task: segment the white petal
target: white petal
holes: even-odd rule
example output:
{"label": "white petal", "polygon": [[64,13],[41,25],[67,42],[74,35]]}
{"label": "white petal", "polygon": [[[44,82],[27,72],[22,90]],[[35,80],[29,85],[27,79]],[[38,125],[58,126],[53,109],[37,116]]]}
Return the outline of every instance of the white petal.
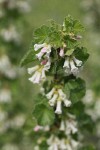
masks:
{"label": "white petal", "polygon": [[47,61],[46,65],[44,65],[44,69],[47,70],[49,70],[51,65],[51,61],[52,60],[48,59],[48,63]]}
{"label": "white petal", "polygon": [[62,114],[62,110],[61,105],[62,101],[58,100],[57,103],[57,104],[56,108],[55,113],[60,114]]}
{"label": "white petal", "polygon": [[67,68],[70,69],[69,60],[69,58],[67,58],[64,63],[63,68]]}
{"label": "white petal", "polygon": [[40,82],[41,78],[41,72],[38,72],[36,77],[34,81],[34,83],[38,83],[37,84]]}
{"label": "white petal", "polygon": [[51,51],[51,46],[49,44],[47,47],[47,53],[50,53]]}
{"label": "white petal", "polygon": [[34,83],[34,81],[37,76],[38,73],[37,70],[31,78],[29,78],[30,81]]}
{"label": "white petal", "polygon": [[78,70],[78,69],[75,65],[73,60],[71,60],[70,63],[71,69],[71,73],[72,71],[73,75],[77,75],[79,71]]}
{"label": "white petal", "polygon": [[45,70],[43,68],[41,78],[44,79],[46,79]]}
{"label": "white petal", "polygon": [[49,99],[51,99],[52,96],[55,90],[55,88],[53,88],[47,95],[46,93],[46,97]]}
{"label": "white petal", "polygon": [[80,66],[78,67],[82,66],[82,61],[79,60],[74,57],[73,59],[77,66]]}
{"label": "white petal", "polygon": [[45,47],[46,43],[42,43],[44,44],[35,44],[34,47],[35,52],[36,51],[41,48],[44,47]]}
{"label": "white petal", "polygon": [[53,94],[55,95],[52,97],[53,98],[49,100],[49,102],[50,106],[54,106],[58,96],[57,94]]}
{"label": "white petal", "polygon": [[35,66],[27,69],[29,74],[31,74],[36,71],[39,67],[38,65]]}
{"label": "white petal", "polygon": [[65,129],[65,125],[64,121],[61,121],[60,128],[59,130],[62,131],[66,130]]}
{"label": "white petal", "polygon": [[36,56],[40,61],[41,59],[44,54],[43,52],[42,54],[41,50],[37,55],[36,53]]}
{"label": "white petal", "polygon": [[71,144],[73,148],[78,148],[76,147],[80,144],[76,141],[74,140],[71,140]]}
{"label": "white petal", "polygon": [[58,92],[61,98],[64,99],[66,98],[66,94],[63,94],[65,93],[61,90],[63,89],[58,89]]}
{"label": "white petal", "polygon": [[70,101],[66,99],[63,100],[65,106],[68,107],[72,106],[71,105],[71,101]]}

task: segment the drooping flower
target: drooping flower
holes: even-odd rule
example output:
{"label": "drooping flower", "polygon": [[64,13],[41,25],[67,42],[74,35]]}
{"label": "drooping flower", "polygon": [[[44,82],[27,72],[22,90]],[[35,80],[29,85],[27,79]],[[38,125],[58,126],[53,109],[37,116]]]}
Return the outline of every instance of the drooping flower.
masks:
{"label": "drooping flower", "polygon": [[65,138],[61,139],[59,146],[59,149],[64,150],[77,150],[79,144],[80,143],[76,141],[70,137],[66,138],[68,139]]}
{"label": "drooping flower", "polygon": [[[34,75],[30,78],[28,79],[32,82],[38,84],[41,82],[39,81],[44,81],[46,78],[45,72],[49,70],[50,68],[50,63],[51,65],[50,60],[48,60],[44,66],[42,62],[41,61],[41,65],[37,65],[31,68],[28,68],[28,73],[31,74],[32,74]],[[34,73],[35,74],[33,74],[33,73]]]}
{"label": "drooping flower", "polygon": [[73,74],[73,75],[77,76],[78,72],[79,74],[80,68],[82,65],[82,61],[79,60],[74,57],[70,58],[71,57],[67,57],[65,60],[63,67],[65,70],[65,71],[69,76],[69,74]]}
{"label": "drooping flower", "polygon": [[46,57],[44,58],[49,58],[51,51],[51,45],[49,45],[45,43],[41,44],[35,44],[34,47],[35,52],[36,51],[40,50],[39,53],[36,54],[37,57],[40,61],[43,55],[44,56]]}
{"label": "drooping flower", "polygon": [[73,134],[75,134],[78,130],[77,126],[77,122],[75,116],[71,114],[67,114],[68,116],[67,120],[62,120],[61,122],[60,129],[61,131],[65,131],[66,135],[68,135],[72,133]]}
{"label": "drooping flower", "polygon": [[49,99],[49,102],[50,106],[55,106],[56,104],[56,108],[55,113],[60,114],[62,113],[62,101],[66,107],[70,107],[71,103],[71,101],[66,98],[66,94],[63,92],[61,88],[59,88],[53,87],[50,92],[46,94],[47,99]]}
{"label": "drooping flower", "polygon": [[63,48],[61,49],[60,50],[59,54],[62,58],[64,55],[64,49]]}
{"label": "drooping flower", "polygon": [[49,144],[48,150],[59,150],[59,142],[60,142],[58,138],[59,137],[57,137],[53,135],[51,135],[51,136],[47,141],[48,146]]}

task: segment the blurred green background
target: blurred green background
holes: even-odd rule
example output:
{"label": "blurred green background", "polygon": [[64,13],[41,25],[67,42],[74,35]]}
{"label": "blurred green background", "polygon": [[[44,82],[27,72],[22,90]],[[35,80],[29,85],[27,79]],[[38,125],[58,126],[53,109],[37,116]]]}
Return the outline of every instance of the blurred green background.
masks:
{"label": "blurred green background", "polygon": [[[31,120],[32,114],[31,116],[33,105],[33,101],[37,91],[38,87],[33,86],[28,80],[28,76],[25,68],[20,68],[19,65],[20,60],[28,49],[32,39],[34,29],[44,24],[46,24],[48,20],[53,19],[57,21],[58,23],[62,23],[63,19],[69,14],[73,16],[74,18],[78,19],[82,22],[86,29],[85,33],[84,33],[82,42],[87,48],[90,54],[90,57],[81,74],[81,75],[85,80],[87,84],[87,90],[92,92],[88,93],[88,101],[92,102],[90,98],[92,96],[93,107],[87,106],[87,110],[92,110],[88,111],[96,123],[95,127],[95,131],[94,135],[97,140],[96,143],[97,147],[99,147],[100,139],[99,141],[100,135],[100,114],[98,111],[100,108],[100,58],[99,60],[100,54],[100,0],[76,0],[78,1],[70,0],[29,0],[25,1],[19,0],[0,0],[0,150],[33,150],[33,131],[34,121]],[[98,108],[96,107],[98,104]]]}

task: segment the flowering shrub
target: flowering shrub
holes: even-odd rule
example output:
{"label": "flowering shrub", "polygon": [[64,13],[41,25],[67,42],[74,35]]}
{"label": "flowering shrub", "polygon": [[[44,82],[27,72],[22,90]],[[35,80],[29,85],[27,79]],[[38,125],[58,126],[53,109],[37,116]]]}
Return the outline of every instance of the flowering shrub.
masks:
{"label": "flowering shrub", "polygon": [[53,21],[51,21],[50,26],[43,25],[39,28],[35,30],[31,46],[29,51],[24,57],[21,62],[21,66],[31,63],[32,67],[28,69],[28,73],[33,76],[28,79],[34,84],[38,84],[40,88],[40,92],[34,100],[33,116],[34,116],[36,122],[36,126],[34,128],[34,136],[37,131],[38,135],[34,137],[34,149],[37,150],[79,150],[94,150],[94,147],[89,143],[91,142],[86,142],[85,138],[85,132],[92,132],[92,125],[93,123],[89,115],[85,114],[85,105],[81,100],[85,93],[86,89],[84,80],[79,77],[79,73],[82,69],[89,56],[86,48],[82,46],[82,44],[80,41],[82,37],[80,33],[84,31],[84,28],[78,20],[74,20],[71,16],[68,15],[61,26]]}

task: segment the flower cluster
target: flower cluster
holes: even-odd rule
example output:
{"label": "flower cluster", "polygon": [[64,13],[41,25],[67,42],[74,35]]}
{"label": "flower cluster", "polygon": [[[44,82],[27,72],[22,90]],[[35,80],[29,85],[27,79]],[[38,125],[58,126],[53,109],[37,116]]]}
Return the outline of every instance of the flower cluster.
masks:
{"label": "flower cluster", "polygon": [[61,123],[60,127],[60,131],[64,131],[66,135],[70,135],[72,133],[73,134],[77,133],[78,129],[77,125],[77,121],[75,120],[75,116],[71,114],[67,113],[68,118],[66,120],[62,120]]}
{"label": "flower cluster", "polygon": [[51,135],[51,136],[48,140],[47,142],[49,146],[48,150],[57,150],[61,149],[62,150],[67,150],[65,149],[70,150],[74,150],[72,149],[77,150],[79,143],[71,138],[70,137],[66,138],[59,139],[59,138],[53,135]]}
{"label": "flower cluster", "polygon": [[50,106],[55,106],[56,104],[56,108],[55,113],[60,114],[62,113],[62,101],[66,107],[70,107],[71,105],[71,101],[66,98],[66,95],[61,88],[59,88],[53,87],[50,92],[46,94],[47,99],[49,99],[49,102]]}
{"label": "flower cluster", "polygon": [[68,74],[72,74],[76,76],[79,72],[79,69],[82,65],[82,61],[79,60],[74,57],[70,58],[71,57],[67,57],[65,60],[63,67],[64,68],[66,73]]}
{"label": "flower cluster", "polygon": [[[34,128],[34,132],[43,131],[44,133],[42,142],[41,138],[37,144],[39,144],[33,148],[36,150],[40,150],[43,142],[48,150],[78,150],[79,143],[75,140],[78,139],[78,123],[74,115],[77,113],[76,108],[74,111],[74,103],[78,102],[85,94],[85,84],[83,80],[77,76],[89,56],[85,47],[79,47],[79,40],[83,37],[81,37],[79,32],[84,30],[84,28],[79,21],[75,20],[69,16],[65,18],[63,25],[56,24],[55,22],[52,22],[50,26],[43,26],[38,29],[34,32],[34,38],[32,42],[31,48],[28,54],[24,57],[22,61],[22,65],[32,62],[33,60],[36,65],[31,68],[28,68],[28,73],[33,75],[29,79],[32,83],[40,85],[40,93],[35,101],[35,106],[33,110],[33,114],[36,119],[38,125]],[[44,132],[49,130],[48,134]],[[50,125],[49,128],[45,125]],[[69,114],[68,112],[72,113],[73,115]]]}

